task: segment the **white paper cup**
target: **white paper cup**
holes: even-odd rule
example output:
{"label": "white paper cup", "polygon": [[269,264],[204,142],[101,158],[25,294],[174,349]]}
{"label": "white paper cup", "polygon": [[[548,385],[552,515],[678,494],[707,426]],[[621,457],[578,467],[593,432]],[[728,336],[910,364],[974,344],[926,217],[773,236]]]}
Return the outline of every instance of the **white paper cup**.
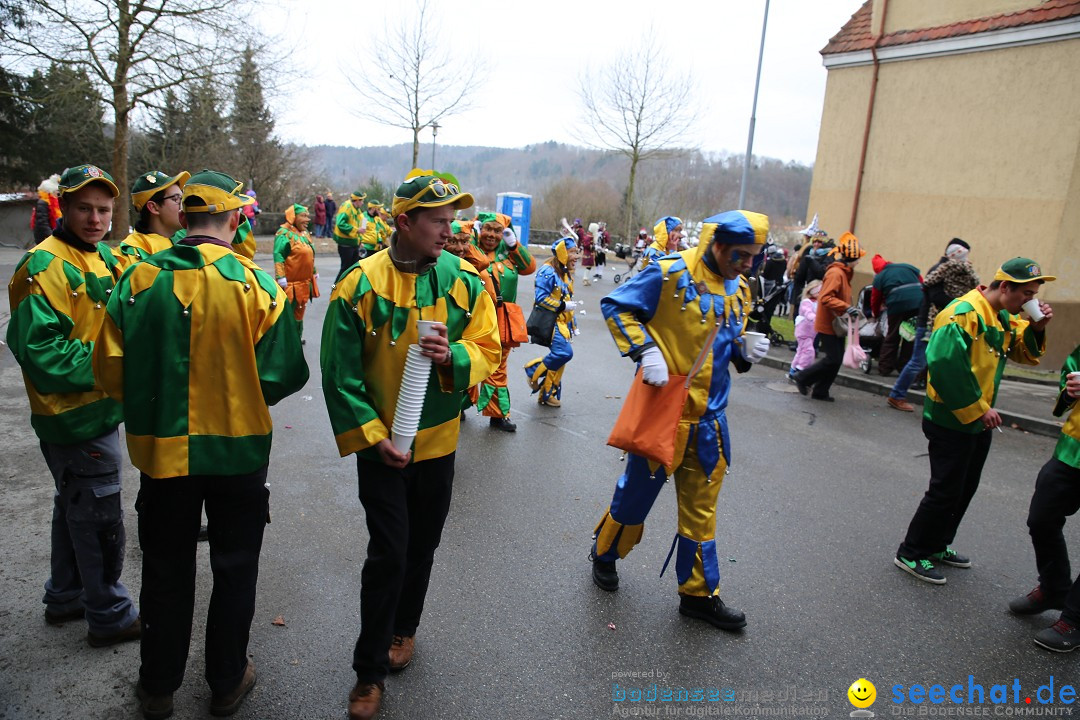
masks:
{"label": "white paper cup", "polygon": [[418,337],[422,337],[437,336],[439,333],[435,330],[434,326],[439,323],[436,321],[430,321],[419,320],[417,324]]}
{"label": "white paper cup", "polygon": [[1032,321],[1037,322],[1043,319],[1044,315],[1041,310],[1037,299],[1034,298],[1023,304],[1022,308],[1028,315]]}
{"label": "white paper cup", "polygon": [[410,449],[416,435],[399,434],[393,431],[392,436],[392,444],[397,451],[401,453],[407,453]]}
{"label": "white paper cup", "polygon": [[744,334],[744,341],[747,347],[752,347],[756,344],[758,340],[765,338],[765,334],[760,332],[752,331],[746,331]]}

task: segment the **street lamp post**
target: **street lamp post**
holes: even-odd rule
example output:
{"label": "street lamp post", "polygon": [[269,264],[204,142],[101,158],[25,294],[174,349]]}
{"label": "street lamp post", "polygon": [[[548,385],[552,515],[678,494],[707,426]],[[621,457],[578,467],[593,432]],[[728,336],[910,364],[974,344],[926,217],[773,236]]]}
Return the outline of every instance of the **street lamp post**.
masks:
{"label": "street lamp post", "polygon": [[433,137],[432,148],[432,168],[434,171],[435,165],[436,138],[439,125],[437,122],[433,121],[431,124],[432,133]]}
{"label": "street lamp post", "polygon": [[768,16],[769,12],[769,0],[766,0],[761,39],[754,92],[747,147],[740,188],[738,209],[745,209],[744,205],[749,177],[749,171],[752,155],[756,117],[756,109],[758,98]]}

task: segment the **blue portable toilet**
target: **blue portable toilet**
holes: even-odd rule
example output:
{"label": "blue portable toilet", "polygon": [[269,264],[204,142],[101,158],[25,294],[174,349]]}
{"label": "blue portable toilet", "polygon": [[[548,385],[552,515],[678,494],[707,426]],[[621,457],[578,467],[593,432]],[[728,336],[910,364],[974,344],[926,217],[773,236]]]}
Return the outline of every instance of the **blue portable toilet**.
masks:
{"label": "blue portable toilet", "polygon": [[529,231],[531,216],[531,196],[526,194],[514,192],[497,193],[496,200],[496,212],[504,214],[511,217],[520,242],[527,245],[529,240]]}

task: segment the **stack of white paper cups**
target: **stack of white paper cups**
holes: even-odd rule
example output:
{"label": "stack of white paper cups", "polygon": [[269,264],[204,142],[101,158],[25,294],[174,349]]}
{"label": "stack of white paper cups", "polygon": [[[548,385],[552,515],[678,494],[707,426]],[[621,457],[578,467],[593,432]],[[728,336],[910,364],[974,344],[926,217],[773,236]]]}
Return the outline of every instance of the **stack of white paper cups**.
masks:
{"label": "stack of white paper cups", "polygon": [[[402,453],[408,452],[416,435],[420,420],[431,369],[431,359],[421,353],[421,348],[417,343],[409,346],[392,426],[392,443],[396,450]],[[434,321],[418,321],[418,337],[437,334],[433,328]]]}

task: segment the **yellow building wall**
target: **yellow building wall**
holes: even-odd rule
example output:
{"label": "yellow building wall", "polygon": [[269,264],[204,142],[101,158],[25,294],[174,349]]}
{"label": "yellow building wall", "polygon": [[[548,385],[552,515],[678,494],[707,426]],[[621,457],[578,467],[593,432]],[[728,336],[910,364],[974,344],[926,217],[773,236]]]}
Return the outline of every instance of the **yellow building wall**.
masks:
{"label": "yellow building wall", "polygon": [[[886,34],[904,30],[931,28],[1000,14],[1011,13],[1034,7],[1041,3],[1031,0],[888,0],[885,30]],[[880,16],[883,0],[875,0],[873,7],[872,28],[880,27]]]}
{"label": "yellow building wall", "polygon": [[[988,281],[1001,261],[1019,255],[1031,257],[1062,279],[1047,285],[1042,294],[1060,310],[1051,335],[1051,358],[1055,363],[1080,340],[1080,39],[1029,46],[881,64],[855,232],[870,254],[881,253],[886,259],[913,263],[924,270],[940,256],[950,237],[962,237],[973,246],[971,257],[981,277]],[[873,69],[869,66],[830,69],[808,214],[820,213],[820,225],[834,237],[849,228],[864,124]],[[869,262],[857,269],[856,288],[869,281]]]}

